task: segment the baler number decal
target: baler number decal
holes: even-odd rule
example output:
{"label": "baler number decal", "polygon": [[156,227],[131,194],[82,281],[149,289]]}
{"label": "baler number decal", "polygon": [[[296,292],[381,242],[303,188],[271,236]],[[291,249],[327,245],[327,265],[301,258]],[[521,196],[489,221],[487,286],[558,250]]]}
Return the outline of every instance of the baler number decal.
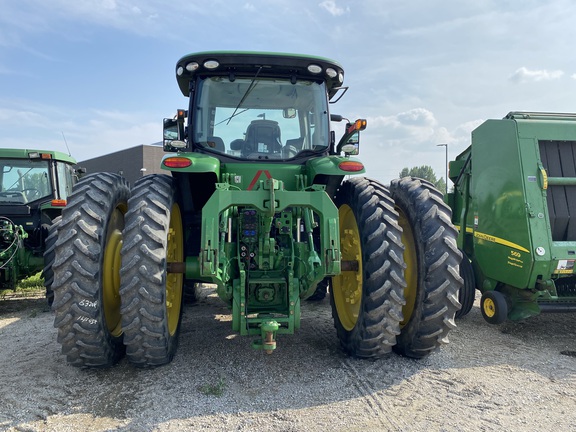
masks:
{"label": "baler number decal", "polygon": [[522,256],[520,252],[514,250],[510,250],[510,254],[507,258],[507,264],[511,266],[519,268],[523,268],[523,265]]}

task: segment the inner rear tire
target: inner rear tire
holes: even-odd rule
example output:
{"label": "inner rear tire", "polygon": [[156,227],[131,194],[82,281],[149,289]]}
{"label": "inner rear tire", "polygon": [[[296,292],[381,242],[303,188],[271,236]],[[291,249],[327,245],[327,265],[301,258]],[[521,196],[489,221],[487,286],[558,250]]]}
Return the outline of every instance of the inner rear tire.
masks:
{"label": "inner rear tire", "polygon": [[400,331],[399,323],[402,319],[401,309],[404,302],[402,294],[405,283],[403,276],[404,264],[402,258],[401,230],[397,222],[398,215],[395,211],[387,189],[377,182],[362,178],[352,178],[342,184],[337,193],[335,201],[339,211],[340,235],[340,245],[342,260],[358,260],[358,271],[346,271],[332,278],[330,299],[335,328],[343,350],[351,356],[366,358],[379,358],[390,352]]}
{"label": "inner rear tire", "polygon": [[136,182],[129,203],[129,211],[126,215],[126,226],[122,251],[121,287],[122,309],[122,324],[124,331],[124,340],[128,360],[137,367],[152,367],[169,363],[176,352],[182,312],[183,274],[167,273],[167,262],[184,262],[184,252],[182,218],[175,196],[175,185],[172,177],[164,175],[148,175]]}
{"label": "inner rear tire", "polygon": [[404,319],[401,324],[401,331],[394,350],[403,355],[415,358],[424,358],[442,344],[448,343],[448,333],[456,327],[454,319],[456,311],[461,307],[458,301],[458,291],[462,285],[462,279],[459,274],[459,266],[462,256],[457,247],[457,232],[451,221],[451,209],[442,201],[442,194],[430,183],[424,180],[410,177],[393,180],[390,186],[390,192],[396,204],[396,209],[400,215],[399,223],[403,230],[402,241],[405,247],[404,259],[407,265],[405,273],[407,285],[404,293],[406,304],[403,309]]}

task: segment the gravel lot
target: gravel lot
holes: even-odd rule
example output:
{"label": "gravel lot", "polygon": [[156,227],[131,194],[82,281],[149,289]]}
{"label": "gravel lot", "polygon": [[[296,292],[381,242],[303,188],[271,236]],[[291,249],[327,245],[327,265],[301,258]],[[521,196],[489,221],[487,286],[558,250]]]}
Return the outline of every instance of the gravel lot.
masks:
{"label": "gravel lot", "polygon": [[484,322],[476,305],[451,334],[451,343],[424,360],[417,361],[393,355],[377,362],[347,358],[339,349],[330,313],[329,299],[303,305],[301,330],[295,335],[279,335],[277,352],[269,356],[251,349],[251,338],[236,336],[231,330],[230,315],[222,302],[206,289],[205,298],[197,304],[186,306],[178,354],[170,365],[151,370],[137,370],[124,361],[114,368],[103,370],[81,370],[68,366],[59,352],[52,313],[44,308],[44,299],[5,299],[0,301],[0,362],[4,366],[1,378],[0,431],[172,431],[176,430],[217,431],[541,431],[553,428],[557,431],[576,431],[576,314],[548,314],[518,323],[508,323],[495,327]]}

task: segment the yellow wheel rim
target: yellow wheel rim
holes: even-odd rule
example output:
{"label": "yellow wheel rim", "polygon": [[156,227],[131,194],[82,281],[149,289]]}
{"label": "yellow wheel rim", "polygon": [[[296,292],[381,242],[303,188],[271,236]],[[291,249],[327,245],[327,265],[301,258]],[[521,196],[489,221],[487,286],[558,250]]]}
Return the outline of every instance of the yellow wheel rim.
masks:
{"label": "yellow wheel rim", "polygon": [[491,318],[495,316],[496,312],[496,307],[494,301],[490,298],[485,298],[482,305],[484,313],[487,317]]}
{"label": "yellow wheel rim", "polygon": [[[177,329],[180,318],[180,313],[182,305],[182,289],[184,276],[180,273],[167,273],[166,280],[166,304],[168,328],[170,335],[174,335]],[[170,224],[167,241],[167,262],[182,262],[184,258],[183,233],[183,228],[181,214],[178,204],[174,204],[171,211]]]}
{"label": "yellow wheel rim", "polygon": [[120,285],[120,276],[121,258],[120,251],[123,243],[122,230],[124,227],[124,215],[127,209],[126,204],[121,204],[114,209],[111,215],[107,228],[107,238],[105,244],[102,274],[102,303],[107,329],[113,336],[117,337],[122,334],[120,308],[121,304],[119,291]]}
{"label": "yellow wheel rim", "polygon": [[406,302],[402,309],[403,316],[404,320],[400,323],[401,327],[407,324],[411,317],[416,303],[417,290],[418,286],[418,265],[416,247],[412,228],[409,221],[404,213],[400,208],[396,207],[396,209],[399,214],[399,225],[402,227],[403,231],[401,238],[405,248],[403,257],[406,264],[405,274],[405,278],[407,285],[404,291],[404,294]]}
{"label": "yellow wheel rim", "polygon": [[332,289],[336,308],[339,319],[343,327],[348,331],[352,330],[356,326],[361,306],[363,281],[362,274],[362,253],[360,237],[357,222],[352,209],[347,205],[342,205],[339,209],[341,260],[354,260],[358,261],[358,271],[346,271],[333,278],[332,283]]}

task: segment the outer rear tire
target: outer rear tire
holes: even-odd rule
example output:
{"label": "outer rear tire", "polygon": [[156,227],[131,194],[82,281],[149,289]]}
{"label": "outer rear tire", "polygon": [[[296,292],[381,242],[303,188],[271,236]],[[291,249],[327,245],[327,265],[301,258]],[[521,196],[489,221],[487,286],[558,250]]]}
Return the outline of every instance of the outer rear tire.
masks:
{"label": "outer rear tire", "polygon": [[337,193],[335,201],[339,211],[342,260],[358,260],[359,267],[357,271],[346,271],[332,278],[330,299],[335,328],[343,350],[351,356],[367,358],[379,358],[390,352],[400,331],[399,323],[402,319],[401,310],[404,300],[402,294],[404,286],[401,233],[393,203],[386,188],[377,182],[362,178],[352,178],[342,184]]}
{"label": "outer rear tire", "polygon": [[162,365],[170,362],[175,354],[177,347],[182,311],[183,274],[167,273],[167,262],[184,262],[183,230],[180,210],[175,198],[175,185],[172,177],[164,175],[148,175],[136,182],[129,203],[129,211],[126,216],[126,226],[122,251],[121,289],[122,305],[122,321],[127,358],[137,367],[150,367]]}
{"label": "outer rear tire", "polygon": [[455,318],[458,319],[468,314],[472,308],[475,300],[475,293],[476,289],[475,282],[475,277],[471,263],[466,255],[461,250],[463,257],[460,266],[460,275],[463,280],[463,285],[458,292],[458,299],[461,305],[461,309],[455,313]]}
{"label": "outer rear tire", "polygon": [[130,191],[127,181],[116,174],[98,173],[83,177],[75,186],[62,215],[62,220],[58,230],[59,235],[55,245],[54,280],[52,286],[54,293],[53,309],[55,313],[54,325],[58,330],[58,341],[62,347],[62,354],[66,355],[69,364],[79,367],[108,367],[117,362],[124,353],[120,315],[119,283],[120,251],[124,221]]}
{"label": "outer rear tire", "polygon": [[462,285],[462,279],[459,274],[459,266],[462,256],[457,247],[457,232],[451,221],[451,209],[442,201],[442,194],[429,182],[417,178],[405,177],[391,182],[390,191],[400,217],[399,223],[403,230],[402,241],[405,247],[404,259],[407,265],[405,273],[407,285],[404,293],[406,304],[403,309],[404,320],[401,324],[401,331],[394,350],[403,355],[415,358],[424,358],[442,344],[448,343],[448,333],[456,327],[454,319],[456,311],[461,307],[458,301],[458,291]]}
{"label": "outer rear tire", "polygon": [[52,268],[55,258],[55,247],[58,237],[58,228],[63,217],[59,216],[54,218],[48,232],[48,235],[45,240],[44,265],[42,276],[44,279],[44,285],[46,289],[46,299],[49,306],[52,306],[54,299],[54,293],[52,289],[52,286],[54,278],[54,272]]}

